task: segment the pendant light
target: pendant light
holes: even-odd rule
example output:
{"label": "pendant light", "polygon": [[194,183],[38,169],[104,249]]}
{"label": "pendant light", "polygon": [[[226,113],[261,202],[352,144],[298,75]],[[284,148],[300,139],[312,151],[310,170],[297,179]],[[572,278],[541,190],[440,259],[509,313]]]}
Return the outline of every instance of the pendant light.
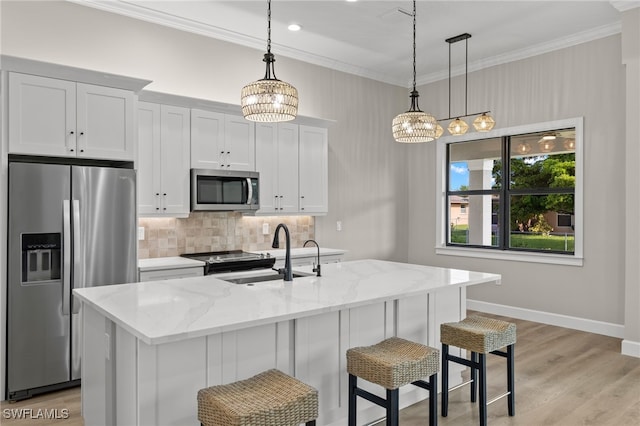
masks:
{"label": "pendant light", "polygon": [[268,27],[267,50],[262,61],[266,63],[266,70],[264,78],[251,83],[243,87],[241,94],[241,106],[244,117],[248,120],[258,122],[274,122],[289,121],[296,118],[298,106],[298,93],[296,88],[288,83],[277,79],[275,74],[274,67],[275,58],[271,51],[271,0],[268,0]]}
{"label": "pendant light", "polygon": [[416,1],[413,1],[413,89],[410,93],[411,104],[409,110],[396,116],[392,122],[392,130],[394,138],[396,142],[405,143],[419,143],[433,141],[436,137],[436,131],[437,121],[433,116],[420,110],[418,103],[419,92],[416,89]]}
{"label": "pendant light", "polygon": [[[449,38],[445,40],[449,45],[449,118],[439,119],[439,121],[453,120],[449,123],[448,130],[451,135],[457,136],[465,134],[469,128],[468,124],[461,118],[464,117],[474,116],[480,114],[472,123],[476,131],[483,132],[490,131],[495,125],[495,121],[489,113],[491,111],[486,111],[479,113],[468,114],[467,110],[468,86],[468,40],[472,36],[466,32],[457,36]],[[464,115],[452,116],[451,113],[451,45],[462,40],[465,40],[465,106]]]}

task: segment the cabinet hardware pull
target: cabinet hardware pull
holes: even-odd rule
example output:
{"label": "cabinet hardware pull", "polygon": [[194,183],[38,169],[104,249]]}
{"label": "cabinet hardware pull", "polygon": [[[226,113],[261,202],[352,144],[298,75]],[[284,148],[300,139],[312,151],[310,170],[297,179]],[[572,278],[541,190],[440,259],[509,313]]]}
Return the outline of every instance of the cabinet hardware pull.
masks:
{"label": "cabinet hardware pull", "polygon": [[74,131],[70,131],[70,134],[73,135],[74,133]]}

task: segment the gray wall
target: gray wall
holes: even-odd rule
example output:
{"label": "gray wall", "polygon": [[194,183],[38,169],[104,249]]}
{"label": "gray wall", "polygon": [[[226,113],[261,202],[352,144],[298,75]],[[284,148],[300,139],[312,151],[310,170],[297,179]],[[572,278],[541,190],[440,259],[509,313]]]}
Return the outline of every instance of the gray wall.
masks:
{"label": "gray wall", "polygon": [[[503,274],[503,286],[482,286],[469,288],[468,298],[487,302],[605,322],[619,325],[624,324],[624,278],[625,238],[628,227],[639,226],[625,212],[625,75],[621,60],[621,38],[617,35],[515,62],[488,68],[469,75],[469,112],[490,109],[500,128],[584,116],[584,267],[578,267],[435,255],[435,213],[432,207],[436,199],[435,176],[435,148],[433,144],[421,147],[420,154],[406,157],[410,167],[409,187],[410,193],[423,189],[425,197],[409,197],[409,261],[413,262],[494,272]],[[425,100],[422,105],[437,116],[447,116],[447,83],[442,81],[419,88]],[[465,101],[458,96],[451,106],[462,109]],[[463,81],[455,80],[452,86],[464,89]]]}

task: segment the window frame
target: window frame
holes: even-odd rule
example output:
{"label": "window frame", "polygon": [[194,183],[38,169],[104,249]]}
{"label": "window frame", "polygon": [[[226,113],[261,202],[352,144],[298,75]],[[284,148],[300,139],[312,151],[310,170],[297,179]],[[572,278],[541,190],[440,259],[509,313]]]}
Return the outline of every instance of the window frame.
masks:
{"label": "window frame", "polygon": [[[568,119],[497,129],[485,133],[473,132],[460,136],[444,136],[437,140],[436,211],[436,243],[435,250],[437,255],[447,255],[506,260],[579,266],[583,265],[583,143],[584,138],[583,129],[583,117],[577,117]],[[506,250],[494,247],[447,245],[447,205],[449,167],[448,160],[448,145],[452,143],[513,136],[523,134],[557,130],[571,127],[575,128],[575,156],[576,168],[575,172],[576,184],[574,190],[574,223],[575,245],[573,254],[548,253],[548,252],[511,249]]]}

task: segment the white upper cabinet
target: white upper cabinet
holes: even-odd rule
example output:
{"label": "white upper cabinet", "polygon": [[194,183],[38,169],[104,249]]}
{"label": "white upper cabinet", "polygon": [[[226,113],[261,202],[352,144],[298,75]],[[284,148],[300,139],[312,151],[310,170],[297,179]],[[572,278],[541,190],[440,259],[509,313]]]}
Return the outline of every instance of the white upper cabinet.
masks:
{"label": "white upper cabinet", "polygon": [[142,102],[138,102],[138,109],[138,213],[143,216],[160,216],[183,217],[188,216],[190,209],[190,180],[190,111],[186,108]]}
{"label": "white upper cabinet", "polygon": [[225,115],[225,165],[227,169],[234,170],[255,171],[255,124],[247,120],[240,116]]}
{"label": "white upper cabinet", "polygon": [[255,171],[255,126],[253,122],[247,121],[244,117],[197,109],[191,109],[191,168],[198,168]]}
{"label": "white upper cabinet", "polygon": [[78,83],[69,81],[12,72],[9,76],[9,153],[134,161],[135,130],[133,126],[134,106],[134,97],[132,91]]}
{"label": "white upper cabinet", "polygon": [[220,169],[223,167],[223,161],[225,157],[224,141],[225,117],[223,113],[192,109],[191,112],[191,168]]}
{"label": "white upper cabinet", "polygon": [[266,214],[295,213],[299,211],[298,194],[298,125],[286,123],[256,123],[256,169],[260,174],[260,207],[259,214]]}
{"label": "white upper cabinet", "polygon": [[328,212],[328,132],[326,128],[322,128],[299,125],[299,180],[300,212],[310,214],[323,214]]}

